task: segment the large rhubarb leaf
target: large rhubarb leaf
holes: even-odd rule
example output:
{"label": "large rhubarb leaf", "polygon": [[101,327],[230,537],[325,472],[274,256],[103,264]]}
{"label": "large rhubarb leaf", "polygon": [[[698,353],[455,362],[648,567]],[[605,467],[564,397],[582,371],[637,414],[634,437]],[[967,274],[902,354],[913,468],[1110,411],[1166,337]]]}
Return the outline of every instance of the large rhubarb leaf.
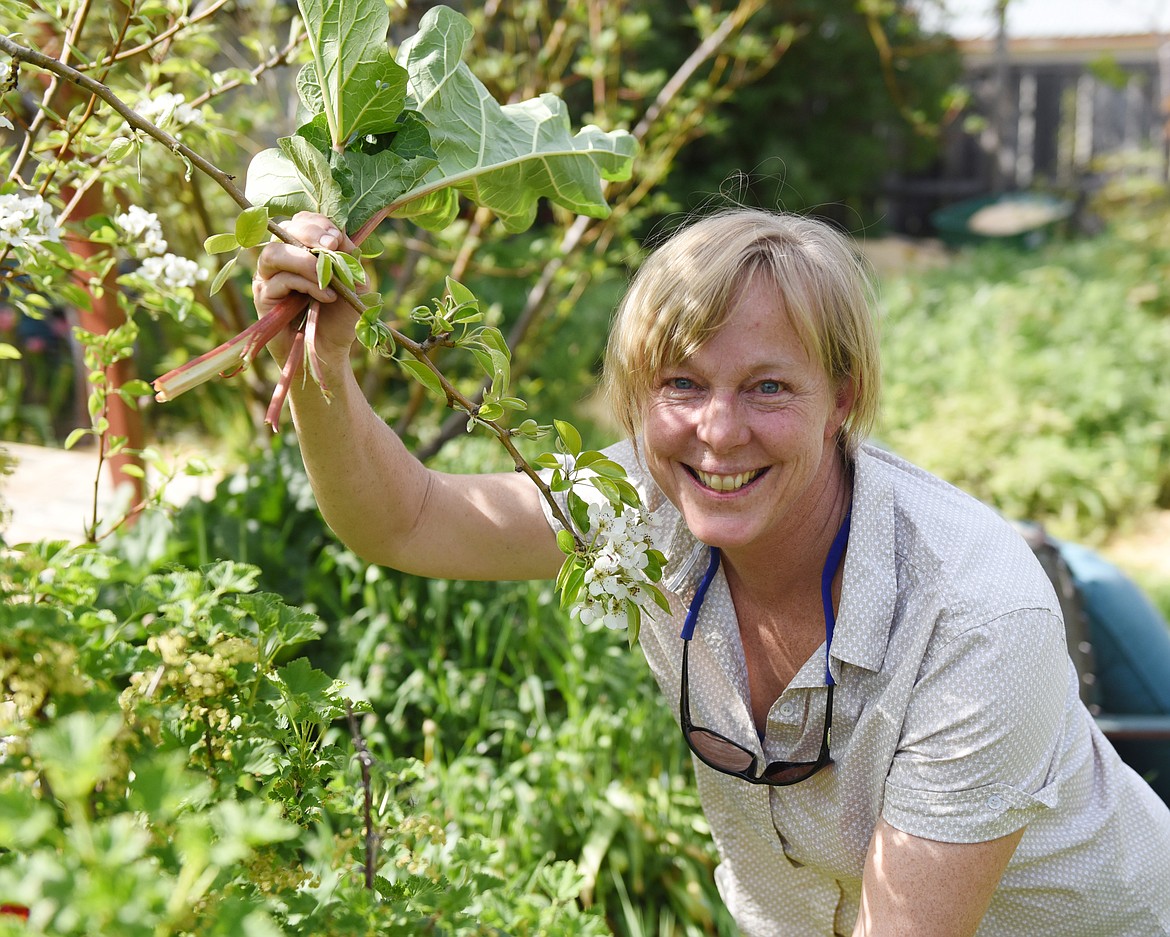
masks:
{"label": "large rhubarb leaf", "polygon": [[[397,131],[389,138],[389,147],[384,149],[381,138],[363,142],[359,147],[334,156],[335,172],[341,174],[352,189],[348,210],[348,230],[356,231],[385,206],[418,186],[437,163],[426,124],[416,115],[406,111],[400,118]],[[453,216],[444,221],[443,226],[453,220]]]}
{"label": "large rhubarb leaf", "polygon": [[564,102],[550,94],[501,107],[462,59],[473,29],[467,19],[447,7],[434,7],[423,16],[418,33],[400,46],[400,65],[388,66],[385,45],[386,19],[385,0],[299,0],[309,35],[314,36],[313,59],[299,79],[305,121],[294,138],[282,138],[279,147],[257,154],[248,169],[246,197],[280,215],[304,209],[323,211],[360,240],[383,218],[393,214],[437,231],[455,219],[460,194],[493,211],[509,231],[524,231],[534,220],[538,198],[545,197],[575,212],[603,218],[608,212],[601,180],[628,178],[636,145],[630,134],[588,126],[573,134]]}
{"label": "large rhubarb leaf", "polygon": [[356,134],[376,134],[392,131],[402,109],[407,77],[386,46],[389,17],[386,3],[375,0],[299,0],[312,58],[298,76],[298,93],[310,113],[324,113],[334,150],[344,149]]}
{"label": "large rhubarb leaf", "polygon": [[[425,13],[417,35],[401,44],[398,57],[409,73],[407,106],[418,110],[429,122],[432,143],[439,163],[419,188],[420,193],[441,186],[452,186],[478,204],[490,208],[512,232],[526,229],[534,220],[537,200],[541,195],[577,213],[601,217],[609,214],[600,179],[628,179],[636,146],[632,137],[622,131],[607,133],[589,125],[573,136],[565,104],[551,93],[503,107],[493,99],[462,58],[473,31],[466,17],[442,5]],[[404,202],[415,193],[406,193]]]}

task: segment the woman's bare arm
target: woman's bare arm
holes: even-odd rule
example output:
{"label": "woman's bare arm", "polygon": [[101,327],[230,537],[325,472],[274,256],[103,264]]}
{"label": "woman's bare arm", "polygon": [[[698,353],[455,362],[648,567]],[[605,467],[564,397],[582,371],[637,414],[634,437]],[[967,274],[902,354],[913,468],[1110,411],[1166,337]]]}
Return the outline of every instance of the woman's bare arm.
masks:
{"label": "woman's bare arm", "polygon": [[936,842],[906,834],[880,819],[871,841],[863,873],[861,909],[853,937],[971,937],[980,925],[1007,865],[1023,834],[1023,829],[1002,838],[972,845]]}
{"label": "woman's bare arm", "polygon": [[[317,286],[315,257],[304,250],[275,242],[261,253],[253,289],[258,310],[264,312],[295,291],[323,302],[316,343],[322,376],[332,395],[328,401],[312,381],[295,381],[289,397],[301,452],[320,508],[327,523],[347,545],[366,560],[416,574],[444,578],[497,579],[552,578],[563,559],[543,513],[538,489],[522,474],[457,475],[435,472],[419,462],[369,406],[352,372],[349,359],[357,313]],[[324,216],[301,212],[287,226],[305,244],[343,250],[354,247]],[[274,353],[287,355],[287,342]]]}

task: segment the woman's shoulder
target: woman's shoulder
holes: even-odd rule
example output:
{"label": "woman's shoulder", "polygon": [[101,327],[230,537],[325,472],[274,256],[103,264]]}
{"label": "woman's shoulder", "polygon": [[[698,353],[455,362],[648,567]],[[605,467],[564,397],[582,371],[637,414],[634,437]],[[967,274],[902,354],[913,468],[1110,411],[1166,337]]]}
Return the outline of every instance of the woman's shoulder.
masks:
{"label": "woman's shoulder", "polygon": [[867,445],[857,454],[857,494],[872,523],[886,524],[897,564],[914,570],[914,579],[938,591],[953,609],[966,607],[988,613],[990,604],[1004,611],[1023,607],[1055,609],[1056,604],[1050,581],[1017,526],[987,504],[946,481],[884,449]]}

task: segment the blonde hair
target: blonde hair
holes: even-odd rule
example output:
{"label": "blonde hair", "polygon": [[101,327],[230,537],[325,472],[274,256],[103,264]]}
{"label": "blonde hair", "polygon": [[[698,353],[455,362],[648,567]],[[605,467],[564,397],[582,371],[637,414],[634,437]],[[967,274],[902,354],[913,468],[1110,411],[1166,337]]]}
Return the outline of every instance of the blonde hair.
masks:
{"label": "blonde hair", "polygon": [[813,359],[819,360],[831,382],[852,381],[856,400],[838,436],[844,452],[854,453],[876,420],[880,390],[880,360],[869,269],[852,240],[823,222],[802,216],[751,209],[732,209],[697,220],[667,239],[641,266],[618,308],[608,342],[602,385],[617,418],[631,438],[640,431],[644,408],[660,372],[691,357],[721,327],[745,282],[762,276],[776,291],[778,309],[783,311]]}

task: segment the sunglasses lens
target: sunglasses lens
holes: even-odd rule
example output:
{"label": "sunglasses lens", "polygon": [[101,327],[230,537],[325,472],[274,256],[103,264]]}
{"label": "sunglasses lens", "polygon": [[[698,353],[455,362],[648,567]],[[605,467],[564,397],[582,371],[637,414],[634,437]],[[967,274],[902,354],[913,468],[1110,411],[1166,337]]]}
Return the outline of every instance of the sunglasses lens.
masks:
{"label": "sunglasses lens", "polygon": [[766,772],[763,777],[770,783],[777,785],[787,785],[797,783],[810,777],[822,768],[826,763],[817,762],[806,764],[797,764],[778,766]]}
{"label": "sunglasses lens", "polygon": [[703,729],[699,728],[688,732],[688,740],[696,752],[710,763],[726,771],[741,772],[749,770],[753,764],[754,756],[737,745]]}

